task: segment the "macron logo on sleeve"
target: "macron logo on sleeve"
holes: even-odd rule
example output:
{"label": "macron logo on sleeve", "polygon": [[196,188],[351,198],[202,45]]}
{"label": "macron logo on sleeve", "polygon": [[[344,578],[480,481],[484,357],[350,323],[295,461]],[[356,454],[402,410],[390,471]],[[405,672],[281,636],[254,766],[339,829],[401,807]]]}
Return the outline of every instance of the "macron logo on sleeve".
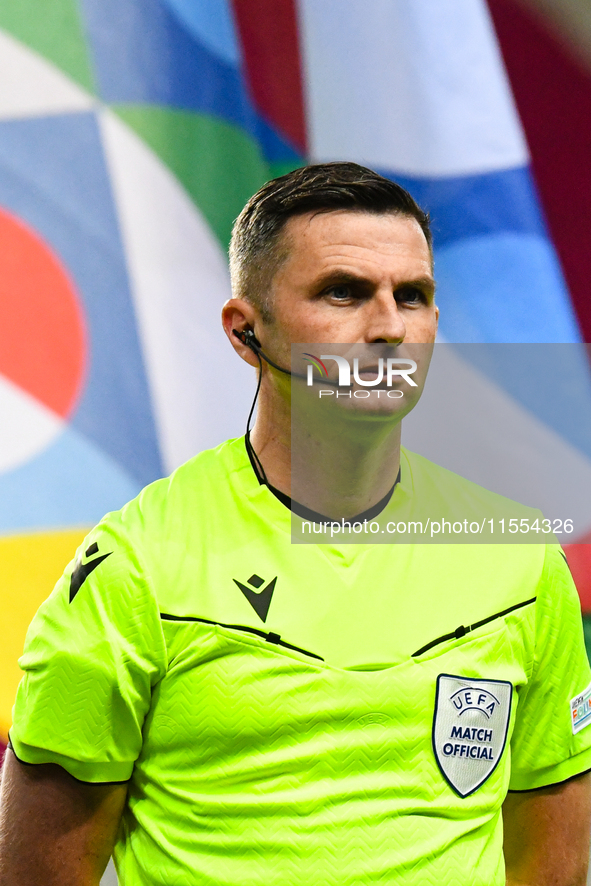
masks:
{"label": "macron logo on sleeve", "polygon": [[[70,583],[69,602],[71,603],[88,577],[112,552],[109,552],[85,563],[77,562],[71,576]],[[85,551],[85,556],[92,556],[99,551],[96,541]]]}

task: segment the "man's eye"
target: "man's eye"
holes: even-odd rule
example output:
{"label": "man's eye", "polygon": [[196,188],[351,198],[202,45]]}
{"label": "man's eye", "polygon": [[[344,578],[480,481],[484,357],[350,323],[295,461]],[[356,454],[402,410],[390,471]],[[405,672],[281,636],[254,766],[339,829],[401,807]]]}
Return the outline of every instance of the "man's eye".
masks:
{"label": "man's eye", "polygon": [[413,287],[400,290],[394,294],[397,302],[411,304],[417,304],[425,302],[425,296],[421,289]]}
{"label": "man's eye", "polygon": [[329,291],[329,295],[337,300],[349,300],[352,296],[351,288],[346,285],[339,285],[332,287]]}

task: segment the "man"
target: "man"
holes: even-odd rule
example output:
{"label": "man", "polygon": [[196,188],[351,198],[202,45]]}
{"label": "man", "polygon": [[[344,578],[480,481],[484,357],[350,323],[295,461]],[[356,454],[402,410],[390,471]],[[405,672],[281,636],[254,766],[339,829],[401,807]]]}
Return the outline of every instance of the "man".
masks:
{"label": "man", "polygon": [[[591,730],[572,725],[591,678],[584,651],[577,596],[560,550],[542,545],[292,545],[290,538],[291,478],[290,345],[294,342],[389,346],[433,343],[437,326],[429,221],[404,190],[361,166],[340,163],[304,168],[266,185],[246,206],[235,227],[230,258],[235,296],[223,308],[224,329],[243,360],[261,369],[259,410],[248,448],[238,439],[197,457],[95,528],[34,620],[28,636],[3,784],[0,884],[96,885],[113,847],[121,883],[160,886],[199,884],[442,884],[572,886],[585,883],[590,815]],[[346,407],[336,415],[350,469],[347,493],[325,503],[325,513],[355,518],[427,487],[439,470],[401,451],[397,410],[380,406],[372,412]],[[372,445],[363,452],[348,428],[361,422]]]}

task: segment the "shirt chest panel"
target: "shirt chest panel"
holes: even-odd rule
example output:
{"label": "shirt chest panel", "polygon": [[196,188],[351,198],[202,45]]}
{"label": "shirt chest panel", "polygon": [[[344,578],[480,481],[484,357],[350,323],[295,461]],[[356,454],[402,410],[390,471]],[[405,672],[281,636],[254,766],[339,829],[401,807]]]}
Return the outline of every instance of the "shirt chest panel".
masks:
{"label": "shirt chest panel", "polygon": [[[382,667],[400,663],[428,642],[463,625],[469,625],[535,595],[535,571],[529,576],[512,551],[502,554],[488,545],[478,554],[464,546],[381,546],[344,553],[329,547],[294,545],[283,534],[256,533],[256,525],[249,534],[233,537],[232,546],[220,545],[218,536],[187,540],[172,553],[154,558],[154,586],[162,613],[195,617],[227,625],[240,625],[280,635],[286,642],[321,656],[326,662],[338,667]],[[166,572],[159,564],[167,562]]]}
{"label": "shirt chest panel", "polygon": [[[425,808],[438,806],[442,815],[465,814],[467,803],[456,796],[442,777],[433,754],[432,733],[438,675],[445,673],[457,674],[469,679],[507,681],[517,688],[527,680],[523,663],[512,653],[507,654],[504,630],[499,629],[461,643],[423,661],[409,660],[389,669],[369,672],[350,671],[314,664],[303,657],[266,646],[263,640],[241,636],[237,631],[193,624],[167,624],[167,638],[174,656],[168,673],[157,688],[144,731],[144,748],[137,766],[149,768],[152,763],[190,785],[191,793],[209,799],[224,797],[243,809],[256,802],[279,804],[330,795],[335,803],[350,802],[360,794],[372,793],[386,800],[391,811],[408,811],[408,802]],[[490,810],[501,803],[508,777],[506,752],[501,765],[468,805]],[[514,691],[509,736],[518,702],[518,691]]]}

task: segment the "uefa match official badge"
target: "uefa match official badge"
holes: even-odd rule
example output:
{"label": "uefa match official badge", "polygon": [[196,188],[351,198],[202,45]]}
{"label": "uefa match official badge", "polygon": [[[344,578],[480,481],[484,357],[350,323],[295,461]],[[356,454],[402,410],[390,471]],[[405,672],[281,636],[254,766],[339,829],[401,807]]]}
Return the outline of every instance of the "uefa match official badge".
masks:
{"label": "uefa match official badge", "polygon": [[505,746],[510,718],[513,685],[507,681],[475,680],[458,676],[441,674],[438,678],[433,727],[433,748],[438,765],[443,775],[452,788],[462,797],[472,794],[488,779],[500,761]]}

